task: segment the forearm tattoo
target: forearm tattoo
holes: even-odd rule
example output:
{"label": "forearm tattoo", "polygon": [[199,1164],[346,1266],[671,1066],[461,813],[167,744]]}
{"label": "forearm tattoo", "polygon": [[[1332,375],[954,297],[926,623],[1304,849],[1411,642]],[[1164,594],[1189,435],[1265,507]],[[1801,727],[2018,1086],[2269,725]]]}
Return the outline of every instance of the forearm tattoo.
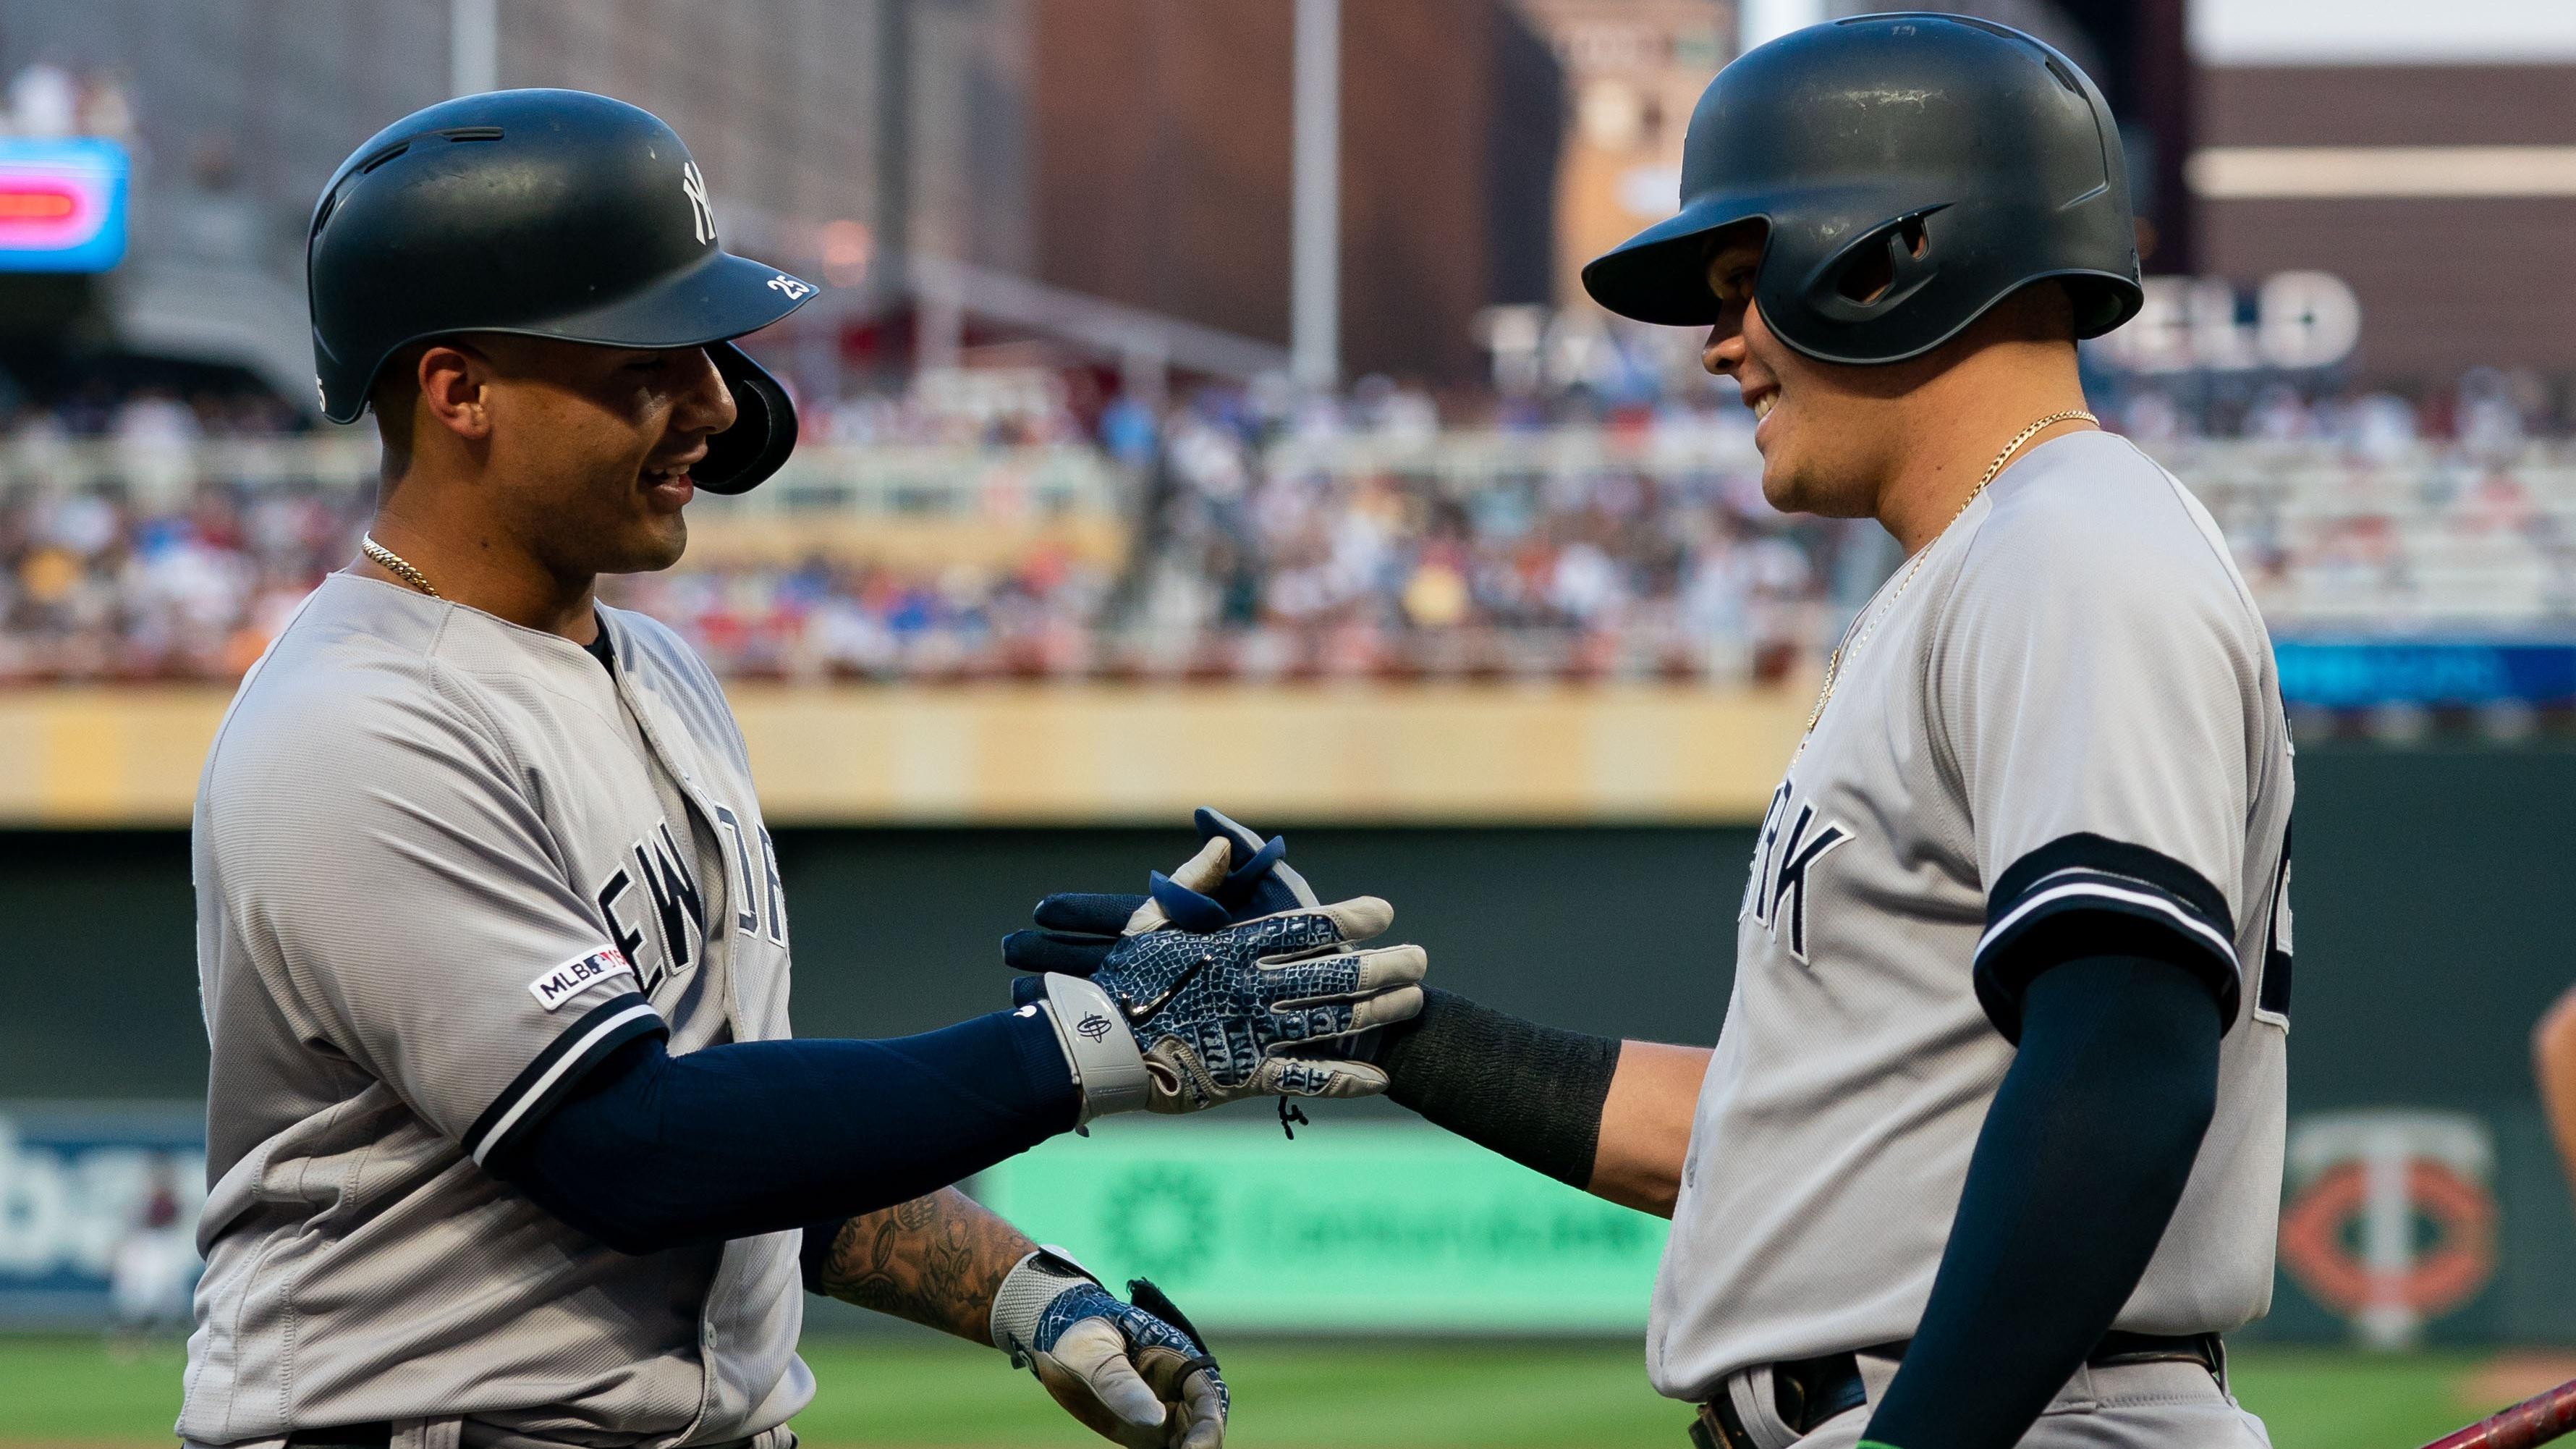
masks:
{"label": "forearm tattoo", "polygon": [[1036,1245],[1004,1220],[953,1188],[850,1219],[841,1227],[819,1275],[820,1289],[831,1297],[989,1344],[991,1303],[1003,1279]]}

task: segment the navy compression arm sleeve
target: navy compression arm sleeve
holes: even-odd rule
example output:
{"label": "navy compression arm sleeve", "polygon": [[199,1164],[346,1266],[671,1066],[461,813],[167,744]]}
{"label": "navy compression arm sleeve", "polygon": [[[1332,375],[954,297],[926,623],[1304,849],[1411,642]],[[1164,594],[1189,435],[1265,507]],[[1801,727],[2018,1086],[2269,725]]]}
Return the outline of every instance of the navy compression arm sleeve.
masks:
{"label": "navy compression arm sleeve", "polygon": [[1622,1047],[1621,1041],[1539,1025],[1487,1008],[1436,986],[1425,986],[1423,1007],[1414,1019],[1387,1028],[1378,1061],[1391,1078],[1387,1097],[1439,1126],[1579,1189],[1591,1179],[1606,1100]]}
{"label": "navy compression arm sleeve", "polygon": [[2026,992],[2021,1043],[1979,1136],[1948,1244],[1916,1335],[1863,1438],[1898,1449],[2003,1449],[2016,1443],[2096,1345],[2136,1287],[2177,1206],[2215,1106],[2221,1021],[2208,985],[2177,965],[2135,957],[2102,956],[2064,962],[2035,977]]}
{"label": "navy compression arm sleeve", "polygon": [[725,1044],[673,1057],[658,1036],[629,1043],[601,1062],[496,1171],[563,1220],[630,1254],[786,1230],[892,1206],[954,1183],[1074,1126],[1079,1097],[1050,1023],[1036,1014],[996,1013],[934,1032],[887,1040],[797,1039]]}

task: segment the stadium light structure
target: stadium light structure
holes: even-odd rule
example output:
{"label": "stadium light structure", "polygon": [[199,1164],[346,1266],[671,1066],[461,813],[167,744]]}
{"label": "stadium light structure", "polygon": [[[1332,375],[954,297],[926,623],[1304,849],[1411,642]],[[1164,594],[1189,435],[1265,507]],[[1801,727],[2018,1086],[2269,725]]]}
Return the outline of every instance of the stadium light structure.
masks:
{"label": "stadium light structure", "polygon": [[478,94],[498,88],[498,0],[450,0],[450,91],[452,96]]}
{"label": "stadium light structure", "polygon": [[1291,256],[1291,346],[1293,375],[1308,388],[1328,389],[1337,384],[1339,372],[1338,303],[1340,88],[1339,84],[1340,0],[1297,0],[1294,13]]}
{"label": "stadium light structure", "polygon": [[[1738,12],[1739,53],[1802,28],[1831,18],[1824,0],[1743,0]],[[1884,8],[1901,9],[1905,6],[1891,5]]]}

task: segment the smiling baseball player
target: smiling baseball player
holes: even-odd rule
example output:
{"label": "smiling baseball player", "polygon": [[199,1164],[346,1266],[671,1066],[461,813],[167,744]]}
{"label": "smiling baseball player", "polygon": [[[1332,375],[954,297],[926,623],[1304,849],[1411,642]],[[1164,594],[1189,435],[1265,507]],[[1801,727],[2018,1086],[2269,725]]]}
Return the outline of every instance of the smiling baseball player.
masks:
{"label": "smiling baseball player", "polygon": [[[2268,1307],[2283,1147],[2292,761],[2267,634],[2213,521],[2172,476],[2085,412],[2074,344],[2134,315],[2141,298],[2117,127],[2099,94],[2067,59],[2020,32],[1962,17],[1886,14],[1808,28],[1744,54],[1707,88],[1686,138],[1680,214],[1588,266],[1584,283],[1602,305],[1650,323],[1710,327],[1704,359],[1755,411],[1765,495],[1779,509],[1879,520],[1907,555],[1832,655],[1809,731],[1766,808],[1736,915],[1734,988],[1716,1051],[1590,1037],[1511,1018],[1438,990],[1377,1054],[1395,1101],[1542,1171],[1674,1221],[1652,1304],[1647,1367],[1657,1389],[1698,1406],[1694,1435],[1706,1447],[2255,1449],[2264,1432],[2227,1394],[2220,1337]],[[1059,896],[1004,951],[1016,965],[1062,971],[1112,950],[1114,913]]]}
{"label": "smiling baseball player", "polygon": [[[785,1449],[815,1383],[795,1353],[805,1285],[1002,1348],[1079,1419],[1124,1445],[1215,1449],[1224,1436],[1227,1393],[1195,1330],[1146,1283],[1126,1302],[946,1185],[1106,1111],[1185,1110],[1242,1094],[1369,1092],[1383,1076],[1333,1060],[1336,1041],[1419,1009],[1420,951],[1348,949],[1388,924],[1382,902],[1296,910],[1230,936],[1141,931],[1090,981],[1050,976],[1014,1009],[898,1041],[791,1039],[784,878],[728,704],[704,664],[667,628],[594,601],[596,575],[668,567],[681,556],[693,492],[741,493],[776,470],[796,438],[786,393],[727,340],[778,320],[814,289],[720,248],[703,178],[674,133],[638,108],[571,91],[512,91],[451,101],[395,123],[344,163],[316,207],[307,259],[323,405],[340,422],[374,407],[387,458],[364,558],[320,585],[242,685],[206,763],[192,833],[201,981],[212,1052],[202,1278],[179,1431],[190,1445]],[[1290,1039],[1321,1058],[1275,1059]]]}

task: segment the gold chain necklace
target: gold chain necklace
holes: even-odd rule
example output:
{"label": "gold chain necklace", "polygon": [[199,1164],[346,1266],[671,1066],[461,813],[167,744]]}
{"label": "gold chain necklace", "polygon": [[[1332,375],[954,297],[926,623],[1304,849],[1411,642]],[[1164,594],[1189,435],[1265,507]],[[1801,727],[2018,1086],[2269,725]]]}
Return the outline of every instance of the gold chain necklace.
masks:
{"label": "gold chain necklace", "polygon": [[369,535],[362,535],[362,550],[368,558],[416,589],[434,599],[443,597],[422,572],[409,562],[377,542]]}
{"label": "gold chain necklace", "polygon": [[1790,763],[1796,764],[1834,691],[1845,659],[1856,655],[1921,570],[1932,548],[2028,441],[2046,428],[2067,421],[2080,420],[2098,424],[2098,418],[2087,410],[2075,409],[2051,414],[2032,423],[2015,436],[1999,452],[1941,532],[1919,549],[1892,592],[1854,624],[1858,637],[1848,634],[1829,656],[1820,692]]}

